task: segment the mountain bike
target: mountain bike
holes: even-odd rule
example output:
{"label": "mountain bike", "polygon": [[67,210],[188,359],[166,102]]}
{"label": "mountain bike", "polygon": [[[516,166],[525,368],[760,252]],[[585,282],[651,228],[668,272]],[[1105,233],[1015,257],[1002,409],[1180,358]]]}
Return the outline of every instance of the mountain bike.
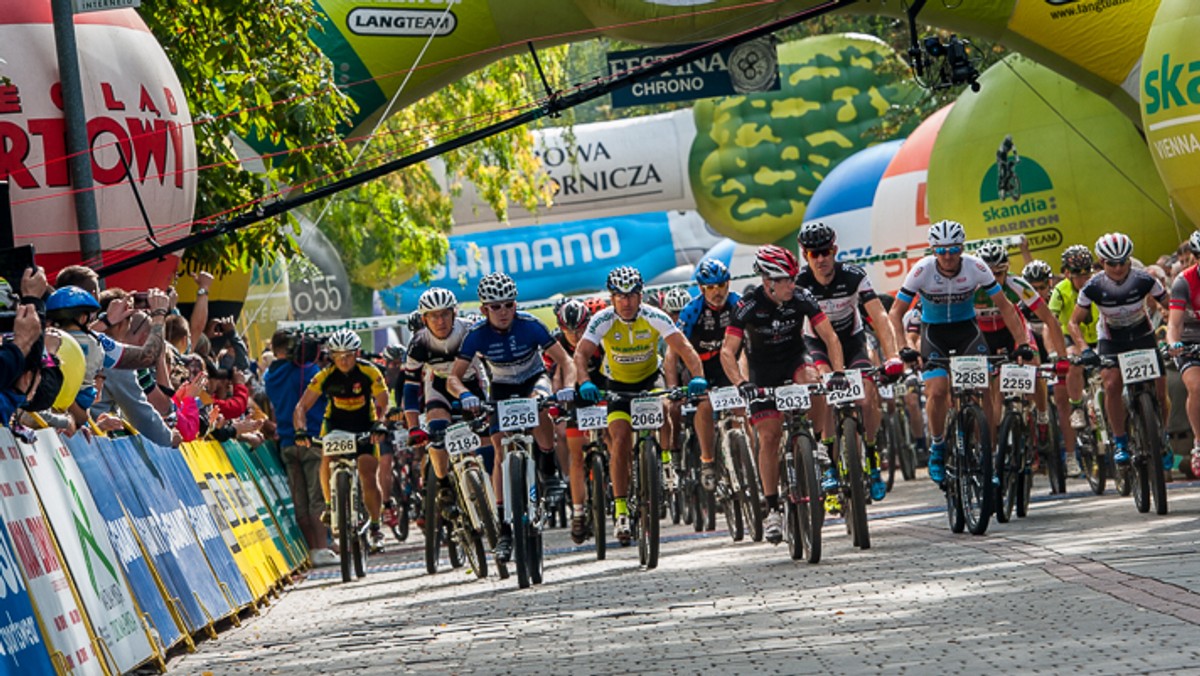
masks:
{"label": "mountain bike", "polygon": [[681,410],[682,428],[682,437],[679,447],[683,456],[683,470],[680,477],[680,492],[684,505],[684,521],[691,524],[695,532],[710,531],[715,529],[715,520],[717,509],[715,493],[704,489],[701,480],[701,456],[698,438],[695,432],[695,421],[696,407],[690,397]]}
{"label": "mountain bike", "polygon": [[716,433],[714,455],[718,472],[715,499],[721,503],[728,531],[734,541],[741,541],[748,531],[753,542],[762,541],[764,512],[759,476],[751,450],[751,444],[746,431],[748,423],[745,413],[746,404],[734,386],[712,389],[708,394],[712,408]]}
{"label": "mountain bike", "polygon": [[587,537],[593,537],[597,560],[605,560],[606,556],[607,517],[612,511],[612,498],[609,474],[608,452],[603,443],[603,434],[607,426],[607,407],[602,405],[574,407],[571,413],[579,430],[588,433],[588,439],[584,446],[583,453],[586,482],[585,521]]}
{"label": "mountain bike", "polygon": [[506,434],[502,442],[504,457],[504,480],[503,485],[505,520],[511,525],[513,536],[513,556],[519,588],[528,588],[531,584],[541,584],[543,580],[544,553],[542,535],[548,516],[544,493],[537,483],[535,462],[532,455],[536,451],[532,431],[539,425],[539,412],[556,404],[552,398],[519,397],[488,403],[487,410],[498,419],[498,429]]}
{"label": "mountain bike", "polygon": [[1071,363],[1085,368],[1086,377],[1083,406],[1085,427],[1076,431],[1076,447],[1086,480],[1094,495],[1101,495],[1105,492],[1107,478],[1113,478],[1120,495],[1128,496],[1131,490],[1128,467],[1118,470],[1111,460],[1114,452],[1112,438],[1105,418],[1104,393],[1099,367],[1083,363],[1079,357],[1072,357]]}
{"label": "mountain bike", "polygon": [[989,362],[996,359],[983,356],[955,356],[953,351],[948,359],[931,359],[931,363],[941,366],[950,375],[951,403],[948,411],[945,436],[947,445],[946,472],[942,487],[945,494],[949,525],[952,532],[961,533],[965,529],[974,535],[983,535],[986,531],[994,509],[993,458],[988,421],[979,403],[982,397],[980,391],[988,388]]}
{"label": "mountain bike", "polygon": [[903,380],[896,384],[880,383],[878,389],[883,411],[882,420],[877,439],[877,447],[881,458],[886,465],[887,473],[886,483],[889,493],[893,488],[898,469],[904,481],[914,480],[918,461],[916,449],[912,439],[907,409],[903,402],[907,386]]}
{"label": "mountain bike", "polygon": [[782,414],[782,428],[779,476],[779,495],[785,511],[785,538],[790,558],[814,564],[820,562],[822,551],[822,530],[825,516],[823,496],[820,489],[819,469],[815,456],[815,444],[810,422],[806,415],[811,406],[811,395],[824,392],[819,385],[791,384],[772,388],[760,388],[753,398],[773,398],[777,409]]}
{"label": "mountain bike", "polygon": [[425,455],[408,444],[407,429],[392,429],[392,448],[393,455],[391,496],[395,510],[395,522],[388,524],[394,537],[401,543],[406,542],[409,534],[410,525],[416,515],[422,515],[423,495],[421,484],[421,458]]}
{"label": "mountain bike", "polygon": [[1171,452],[1165,446],[1156,391],[1156,380],[1164,375],[1160,352],[1153,349],[1127,351],[1117,355],[1116,364],[1120,370],[1123,383],[1123,402],[1128,413],[1128,427],[1132,457],[1129,464],[1132,472],[1132,491],[1137,511],[1144,513],[1149,511],[1152,499],[1157,514],[1164,515],[1168,512],[1164,469],[1162,462],[1163,453]]}
{"label": "mountain bike", "polygon": [[640,565],[648,571],[657,567],[660,547],[659,517],[663,496],[660,447],[655,436],[665,421],[661,397],[679,390],[652,390],[639,392],[607,392],[607,402],[626,400],[630,401],[630,413],[631,425],[636,436],[631,455],[631,477],[627,499],[632,535],[637,540]]}
{"label": "mountain bike", "polygon": [[[490,479],[477,452],[480,445],[478,432],[487,433],[486,419],[456,423],[437,433],[431,434],[430,445],[444,448],[449,460],[451,484],[455,494],[455,505],[448,510],[438,509],[450,513],[441,515],[449,530],[449,538],[464,554],[476,577],[480,579],[486,578],[488,573],[487,552],[494,550],[498,537],[495,502]],[[496,569],[501,580],[509,576],[506,564],[496,561]],[[430,489],[431,501],[436,502],[436,490]]]}
{"label": "mountain bike", "polygon": [[867,450],[864,441],[864,426],[861,410],[861,403],[865,398],[864,378],[877,378],[882,371],[879,367],[867,369],[849,369],[844,371],[846,387],[838,389],[830,389],[826,378],[825,395],[827,404],[835,410],[836,429],[834,449],[836,448],[839,486],[835,491],[853,544],[861,549],[870,549],[870,541],[866,508],[870,498]]}
{"label": "mountain bike", "polygon": [[[998,426],[995,465],[995,516],[1000,523],[1007,523],[1014,512],[1020,519],[1027,515],[1033,481],[1032,464],[1035,448],[1035,412],[1032,399],[1039,378],[1050,380],[1056,379],[1053,365],[1040,366],[1006,363],[999,366],[999,390],[1003,399],[1002,417]],[[1056,442],[1050,447],[1048,455],[1059,456]]]}
{"label": "mountain bike", "polygon": [[357,452],[360,443],[369,443],[370,433],[355,434],[347,431],[335,430],[327,433],[319,441],[324,456],[331,458],[330,471],[330,525],[338,542],[342,582],[350,582],[352,567],[355,578],[363,578],[366,572],[365,559],[368,550],[367,539],[368,520],[360,498],[361,487],[357,470]]}

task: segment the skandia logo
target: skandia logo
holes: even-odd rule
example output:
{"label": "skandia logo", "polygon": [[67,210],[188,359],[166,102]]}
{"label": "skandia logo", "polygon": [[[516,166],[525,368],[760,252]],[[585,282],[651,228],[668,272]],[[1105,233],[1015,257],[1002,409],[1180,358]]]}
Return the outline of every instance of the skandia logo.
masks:
{"label": "skandia logo", "polygon": [[983,211],[983,220],[987,222],[1046,211],[1054,207],[1054,199],[1049,200],[1034,198],[1026,198],[1019,203],[1010,205],[991,206]]}
{"label": "skandia logo", "polygon": [[1171,56],[1168,52],[1162,56],[1160,67],[1146,71],[1143,80],[1143,100],[1145,107],[1145,114],[1150,115],[1169,110],[1173,107],[1185,107],[1189,105],[1200,105],[1200,59],[1185,64],[1171,62]]}
{"label": "skandia logo", "polygon": [[1027,156],[1021,156],[1012,166],[1012,175],[1008,179],[1006,194],[1002,195],[1000,190],[999,169],[996,163],[992,163],[981,182],[979,196],[981,209],[980,216],[987,229],[987,235],[992,237],[1029,230],[1054,224],[1059,222],[1056,197],[1044,193],[1053,190],[1054,186],[1049,174],[1041,164]]}

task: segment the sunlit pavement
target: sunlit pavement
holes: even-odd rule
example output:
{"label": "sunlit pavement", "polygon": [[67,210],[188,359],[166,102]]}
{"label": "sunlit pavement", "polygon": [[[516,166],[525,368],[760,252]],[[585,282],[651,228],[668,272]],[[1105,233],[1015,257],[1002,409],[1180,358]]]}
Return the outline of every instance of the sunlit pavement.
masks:
{"label": "sunlit pavement", "polygon": [[885,501],[872,506],[871,550],[855,550],[840,520],[825,524],[823,559],[817,566],[789,560],[785,545],[730,541],[719,515],[715,532],[695,534],[690,526],[665,526],[659,568],[639,571],[636,548],[610,548],[607,561],[596,561],[592,546],[573,547],[566,530],[548,531],[544,584],[520,591],[514,578],[477,580],[464,569],[425,574],[420,534],[373,559],[366,578],[343,585],[335,568],[318,569],[253,618],[169,662],[169,673],[354,673],[358,674],[435,673],[819,673],[1200,673],[1200,533],[1200,484],[1176,482],[1169,486],[1170,515],[1137,514],[1131,497],[1091,495],[1084,481],[1072,480],[1066,498],[1046,499],[1046,480],[1039,476],[1029,517],[991,526],[984,537],[949,533],[940,493],[922,474],[918,481],[900,482]]}

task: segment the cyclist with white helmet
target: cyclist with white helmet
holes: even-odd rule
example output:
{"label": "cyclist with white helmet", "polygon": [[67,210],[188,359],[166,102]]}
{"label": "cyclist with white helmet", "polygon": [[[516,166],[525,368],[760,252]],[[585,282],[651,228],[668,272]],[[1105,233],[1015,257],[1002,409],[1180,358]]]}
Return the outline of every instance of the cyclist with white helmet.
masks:
{"label": "cyclist with white helmet", "polygon": [[[463,379],[476,356],[488,367],[491,379],[489,396],[492,401],[540,396],[548,397],[554,392],[542,358],[543,353],[549,356],[565,374],[568,383],[575,379],[574,363],[540,320],[528,313],[516,310],[517,286],[513,279],[503,272],[493,272],[482,277],[476,288],[485,320],[474,324],[464,339],[448,380],[448,388],[466,410],[479,410],[482,399],[464,384]],[[503,517],[503,436],[499,431],[498,421],[494,419],[491,430],[495,456],[492,475],[497,502],[498,520],[501,524],[495,555],[498,562],[508,562],[512,552],[512,527]],[[548,412],[542,409],[533,435],[537,449],[535,455],[554,453],[554,427]],[[571,401],[575,391],[567,386],[555,394],[560,401]]]}
{"label": "cyclist with white helmet", "polygon": [[[599,386],[591,380],[586,367],[589,360],[600,346],[605,350],[604,371],[609,392],[638,392],[655,388],[661,382],[658,346],[661,337],[669,350],[676,351],[690,372],[697,375],[689,382],[689,392],[702,394],[707,388],[702,365],[695,351],[664,312],[643,303],[643,283],[641,273],[632,267],[620,266],[609,272],[606,285],[611,295],[612,305],[594,315],[578,345],[574,356],[580,397],[593,403],[600,399]],[[614,516],[614,537],[624,546],[632,541],[627,499],[630,480],[633,439],[629,400],[609,402],[608,415],[609,449],[611,454],[611,475],[615,505]]]}
{"label": "cyclist with white helmet", "polygon": [[[922,302],[921,355],[924,363],[922,379],[925,383],[927,419],[932,437],[928,465],[930,479],[941,485],[945,477],[945,429],[950,400],[950,389],[944,361],[951,356],[986,355],[989,349],[976,320],[975,303],[976,292],[981,289],[991,298],[1004,324],[1013,337],[1014,353],[1022,360],[1033,357],[1033,352],[1017,311],[1005,295],[989,267],[978,257],[964,253],[965,230],[959,222],[943,220],[931,225],[927,238],[934,254],[922,258],[909,270],[890,312],[890,317],[897,335],[903,331],[902,323],[905,312],[918,296]],[[984,410],[993,429],[995,424],[996,411],[990,391],[984,391]]]}
{"label": "cyclist with white helmet", "polygon": [[[421,323],[413,332],[406,356],[402,406],[409,431],[409,444],[418,445],[429,441],[429,434],[420,427],[420,415],[423,409],[428,429],[438,439],[450,424],[453,405],[457,397],[449,391],[448,380],[464,339],[471,327],[470,322],[456,316],[457,299],[453,292],[443,288],[433,287],[421,293],[415,313]],[[438,483],[438,499],[443,509],[450,509],[457,503],[449,475],[449,457],[442,446],[430,446],[429,453]],[[461,379],[464,386],[478,397],[483,397],[486,386],[486,376],[479,359],[474,359]],[[485,440],[479,451],[486,469],[490,470],[493,454],[491,445]]]}
{"label": "cyclist with white helmet", "polygon": [[[1183,353],[1184,348],[1200,344],[1200,268],[1194,263],[1178,274],[1171,288],[1167,333],[1167,340],[1187,391],[1186,412],[1195,439],[1191,456],[1191,467],[1193,476],[1200,477],[1200,367],[1200,355]],[[1192,233],[1187,242],[1187,248],[1194,255],[1200,255],[1200,231]]]}
{"label": "cyclist with white helmet", "polygon": [[[1156,349],[1157,341],[1146,310],[1146,297],[1151,297],[1162,306],[1166,305],[1167,291],[1157,279],[1143,269],[1132,269],[1133,241],[1123,233],[1109,233],[1100,237],[1095,246],[1096,256],[1104,264],[1102,273],[1094,275],[1079,292],[1076,307],[1067,326],[1077,345],[1085,344],[1081,324],[1090,317],[1091,306],[1097,306],[1099,313],[1097,352],[1088,347],[1082,353],[1083,362],[1100,365],[1105,393],[1105,413],[1113,433],[1114,451],[1113,459],[1117,464],[1126,465],[1131,459],[1126,428],[1127,414],[1122,396],[1123,380],[1117,367],[1117,355],[1133,350]],[[1164,375],[1156,380],[1158,402],[1166,402],[1166,384]],[[1164,464],[1172,460],[1172,454],[1165,453]],[[1169,407],[1162,406],[1161,414],[1165,417]]]}
{"label": "cyclist with white helmet", "polygon": [[[1079,292],[1093,275],[1094,258],[1090,250],[1082,245],[1067,246],[1061,254],[1061,271],[1064,277],[1052,288],[1048,306],[1057,319],[1065,334],[1068,357],[1077,357],[1086,347],[1096,347],[1099,315],[1096,305],[1092,304],[1088,317],[1079,325],[1085,343],[1078,344],[1069,332],[1070,317],[1074,314]],[[1055,388],[1055,400],[1059,415],[1060,428],[1063,434],[1065,452],[1070,456],[1075,455],[1077,431],[1087,426],[1083,406],[1084,368],[1079,365],[1071,365],[1064,386]]]}
{"label": "cyclist with white helmet", "polygon": [[[679,430],[681,425],[683,400],[669,401],[664,424],[659,433],[661,456],[661,460],[664,466],[664,485],[675,486],[681,463],[681,455],[675,445],[679,439]],[[662,294],[662,309],[679,329],[681,312],[692,300],[691,294],[684,287],[672,287]],[[663,360],[662,371],[667,388],[675,388],[689,375],[680,365],[678,355],[667,349],[664,340],[659,340],[659,352]]]}
{"label": "cyclist with white helmet", "polygon": [[[838,337],[846,367],[853,369],[868,369],[873,366],[868,345],[867,333],[860,305],[874,325],[886,361],[885,372],[890,377],[900,377],[905,366],[898,358],[897,340],[882,305],[863,268],[852,264],[837,262],[837,235],[832,228],[820,221],[803,225],[796,239],[807,263],[797,277],[796,284],[812,293]],[[882,419],[882,410],[874,380],[863,378],[865,401],[863,406],[864,440],[868,453],[871,498],[876,501],[884,500],[887,492],[886,482],[882,478],[876,444],[876,437]],[[830,373],[831,367],[825,344],[816,334],[812,325],[807,322],[804,327],[804,342],[814,364],[820,373]],[[830,409],[823,418],[816,418],[823,446],[836,452],[834,412]],[[832,466],[827,469],[822,482],[826,491],[835,491],[839,484],[838,472]]]}
{"label": "cyclist with white helmet", "polygon": [[[764,524],[764,539],[776,545],[782,540],[782,509],[778,494],[778,458],[782,433],[782,420],[773,400],[759,400],[757,388],[815,381],[815,376],[807,367],[803,326],[806,319],[824,344],[829,363],[835,374],[834,387],[845,386],[842,346],[836,332],[813,295],[795,284],[800,265],[793,253],[776,245],[765,245],[756,252],[754,268],[763,282],[738,303],[727,329],[720,356],[725,374],[750,403],[751,422],[758,436],[758,467],[763,493],[769,509]],[[737,358],[744,344],[749,373],[743,373]],[[813,408],[814,419],[823,419],[825,408],[817,399]]]}
{"label": "cyclist with white helmet", "polygon": [[[382,372],[372,363],[359,357],[361,338],[348,328],[333,332],[325,344],[333,361],[313,377],[297,405],[293,415],[296,445],[309,446],[311,442],[305,431],[307,412],[323,394],[327,402],[322,435],[338,430],[358,435],[370,431],[370,438],[357,443],[357,469],[362,487],[364,504],[368,513],[370,537],[376,546],[384,539],[380,524],[382,500],[378,477],[377,445],[388,432],[384,421],[389,402],[389,394]],[[330,502],[330,456],[323,456],[320,471],[321,485],[326,504]],[[327,512],[322,517],[323,522],[329,517]]]}
{"label": "cyclist with white helmet", "polygon": [[[680,328],[695,350],[704,367],[703,374],[710,387],[720,387],[733,385],[721,365],[720,352],[740,296],[729,289],[730,274],[726,265],[719,260],[709,258],[701,261],[696,268],[695,279],[701,290],[700,295],[690,301],[680,314],[679,322]],[[711,404],[706,397],[698,401],[694,422],[702,462],[701,483],[707,491],[715,490],[717,478],[714,462],[714,449],[715,431]]]}
{"label": "cyclist with white helmet", "polygon": [[[1038,295],[1043,303],[1048,303],[1051,297],[1053,285],[1053,271],[1049,264],[1042,260],[1035,259],[1026,264],[1022,270],[1020,275]],[[1048,361],[1049,353],[1046,348],[1046,342],[1049,331],[1047,323],[1039,316],[1027,310],[1023,310],[1023,315],[1034,335],[1039,355],[1043,362]],[[1065,332],[1060,326],[1060,331],[1064,336],[1065,342]],[[1057,353],[1062,357],[1066,353]]]}

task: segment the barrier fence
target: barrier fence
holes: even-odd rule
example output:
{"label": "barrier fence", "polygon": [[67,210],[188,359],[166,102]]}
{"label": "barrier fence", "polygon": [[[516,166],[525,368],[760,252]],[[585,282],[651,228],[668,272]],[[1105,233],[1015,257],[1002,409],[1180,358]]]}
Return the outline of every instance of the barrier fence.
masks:
{"label": "barrier fence", "polygon": [[286,476],[271,445],[250,449],[240,442],[197,441],[176,449],[160,447],[136,434],[107,437],[88,429],[66,438],[47,428],[17,438],[10,429],[0,428],[0,674],[121,674],[153,665],[165,671],[165,653],[179,645],[191,650],[199,634],[215,635],[215,624],[261,604],[308,561],[308,551],[295,519]]}

